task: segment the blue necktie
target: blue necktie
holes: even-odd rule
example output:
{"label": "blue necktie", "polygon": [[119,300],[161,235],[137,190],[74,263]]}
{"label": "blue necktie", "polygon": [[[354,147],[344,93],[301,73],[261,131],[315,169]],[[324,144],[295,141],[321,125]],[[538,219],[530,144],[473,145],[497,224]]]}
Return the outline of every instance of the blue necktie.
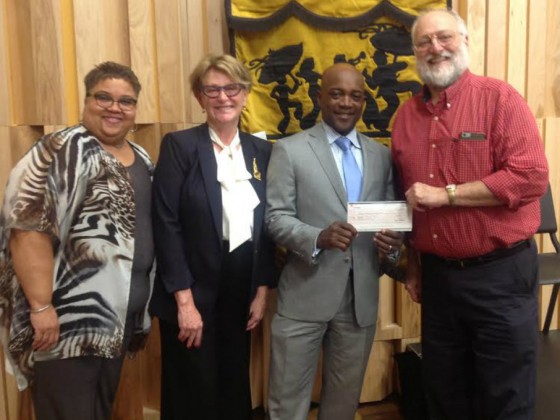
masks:
{"label": "blue necktie", "polygon": [[340,137],[335,142],[338,147],[343,151],[342,163],[347,193],[347,198],[349,202],[354,202],[359,200],[361,189],[362,179],[362,175],[351,149],[351,143],[349,139],[345,137]]}

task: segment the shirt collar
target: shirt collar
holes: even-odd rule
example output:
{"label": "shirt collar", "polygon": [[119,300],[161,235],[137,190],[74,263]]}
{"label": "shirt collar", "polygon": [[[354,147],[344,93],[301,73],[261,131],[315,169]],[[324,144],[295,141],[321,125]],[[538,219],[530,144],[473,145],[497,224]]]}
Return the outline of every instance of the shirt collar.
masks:
{"label": "shirt collar", "polygon": [[[342,136],[342,135],[335,130],[322,120],[322,123],[326,134],[329,145],[332,145],[336,140]],[[360,142],[357,137],[357,131],[355,127],[348,133],[344,136],[350,140],[354,147],[361,148]]]}
{"label": "shirt collar", "polygon": [[229,146],[226,146],[220,139],[217,133],[210,127],[208,127],[211,140],[218,145],[221,149],[225,149],[229,148],[232,152],[238,150],[239,148],[240,143],[239,130],[236,130],[236,133]]}

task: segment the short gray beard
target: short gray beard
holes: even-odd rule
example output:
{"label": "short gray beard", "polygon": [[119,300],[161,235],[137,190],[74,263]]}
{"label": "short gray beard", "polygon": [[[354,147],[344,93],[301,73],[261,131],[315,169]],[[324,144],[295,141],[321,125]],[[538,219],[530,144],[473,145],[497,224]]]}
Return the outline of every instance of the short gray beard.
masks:
{"label": "short gray beard", "polygon": [[454,83],[468,67],[469,61],[469,55],[467,45],[463,42],[459,48],[454,54],[447,51],[443,51],[441,56],[452,59],[446,65],[438,67],[437,69],[431,69],[427,62],[437,56],[434,55],[429,55],[423,58],[422,61],[418,60],[416,62],[416,66],[421,79],[427,86],[441,89],[445,89]]}

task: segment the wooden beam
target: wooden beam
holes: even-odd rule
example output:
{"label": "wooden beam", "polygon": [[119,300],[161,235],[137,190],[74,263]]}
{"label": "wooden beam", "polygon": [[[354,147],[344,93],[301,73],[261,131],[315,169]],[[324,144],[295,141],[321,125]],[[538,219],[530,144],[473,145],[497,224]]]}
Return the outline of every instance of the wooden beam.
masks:
{"label": "wooden beam", "polygon": [[507,2],[499,1],[489,1],[487,8],[487,23],[486,27],[490,29],[486,33],[486,55],[485,59],[486,67],[485,75],[502,80],[506,80],[506,68],[507,46],[506,41],[508,13]]}
{"label": "wooden beam", "polygon": [[153,4],[151,0],[135,0],[128,3],[129,36],[130,48],[130,56],[131,66],[138,77],[142,85],[142,91],[140,99],[138,103],[136,121],[139,124],[146,124],[159,122],[158,89],[156,47],[154,21],[155,23]]}
{"label": "wooden beam", "polygon": [[478,74],[484,74],[485,70],[485,61],[486,33],[487,29],[486,24],[486,0],[469,0],[467,6],[466,22],[469,36],[469,48],[470,62],[469,67],[472,72]]}
{"label": "wooden beam", "polygon": [[508,37],[507,77],[507,81],[525,97],[527,94],[526,85],[527,62],[527,36],[528,14],[528,4],[527,0],[509,0]]}
{"label": "wooden beam", "polygon": [[[543,113],[545,117],[560,116],[560,15],[560,2],[555,0],[549,0],[547,10],[546,21],[540,22],[539,29],[546,33],[546,42],[545,46],[542,45],[537,48],[546,48],[546,60],[540,64],[545,68],[546,73],[544,111]],[[535,0],[535,8],[540,3]],[[560,137],[557,137],[558,142]]]}
{"label": "wooden beam", "polygon": [[158,97],[160,108],[160,122],[165,123],[186,122],[186,105],[190,100],[187,89],[188,83],[188,75],[185,70],[185,55],[186,49],[182,39],[182,33],[186,30],[182,4],[185,1],[175,0],[169,0],[165,2],[155,2],[155,18],[157,54],[158,90]]}
{"label": "wooden beam", "polygon": [[11,91],[10,76],[11,74],[8,61],[9,59],[9,48],[7,39],[8,35],[8,27],[6,18],[5,3],[0,0],[0,125],[6,126],[12,124],[12,115],[11,104],[12,96]]}

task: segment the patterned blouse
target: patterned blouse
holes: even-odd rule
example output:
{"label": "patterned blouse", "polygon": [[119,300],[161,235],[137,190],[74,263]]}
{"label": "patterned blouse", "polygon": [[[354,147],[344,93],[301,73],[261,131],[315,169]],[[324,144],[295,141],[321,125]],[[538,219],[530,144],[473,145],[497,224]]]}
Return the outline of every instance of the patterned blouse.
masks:
{"label": "patterned blouse", "polygon": [[[135,215],[134,194],[127,170],[120,162],[102,148],[97,139],[80,124],[42,137],[17,164],[10,175],[0,216],[0,337],[12,366],[20,389],[27,387],[32,377],[33,362],[83,356],[116,357],[120,355],[127,312],[134,248],[134,231]],[[32,350],[33,330],[30,322],[28,303],[15,275],[9,249],[10,232],[13,228],[43,232],[51,236],[55,261],[52,303],[58,314],[60,325],[60,341],[52,350],[40,352]],[[134,332],[148,332],[150,325],[149,315],[145,311]],[[148,155],[140,146],[129,143],[142,158],[152,174],[153,166]]]}

